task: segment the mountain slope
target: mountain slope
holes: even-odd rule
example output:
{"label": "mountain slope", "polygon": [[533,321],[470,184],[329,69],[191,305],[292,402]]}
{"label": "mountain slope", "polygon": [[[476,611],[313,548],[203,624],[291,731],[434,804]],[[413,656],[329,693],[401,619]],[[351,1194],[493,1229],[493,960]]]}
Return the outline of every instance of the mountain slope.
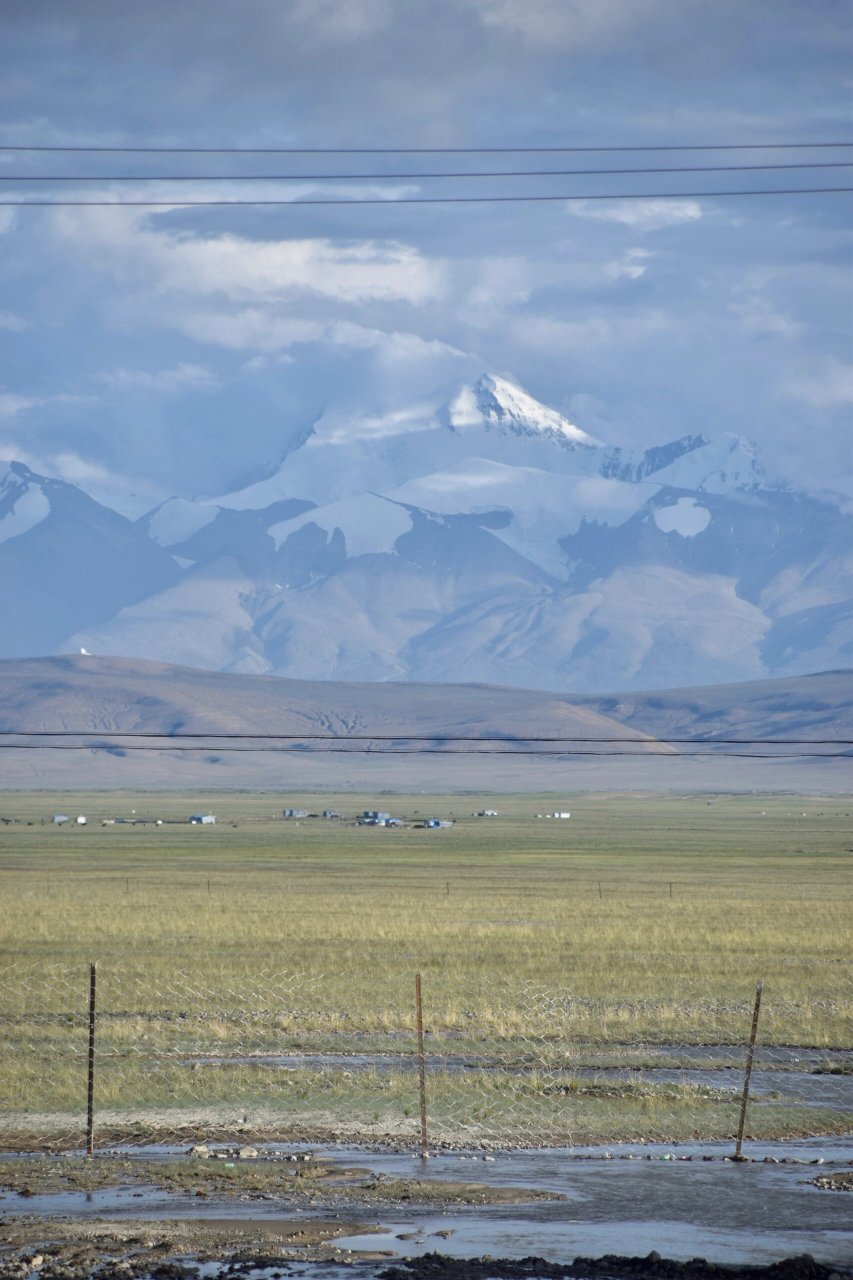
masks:
{"label": "mountain slope", "polygon": [[[0,662],[0,731],[77,730],[97,739],[101,733],[194,733],[211,735],[189,744],[198,750],[131,751],[129,739],[101,739],[101,750],[3,749],[2,788],[182,790],[199,795],[237,787],[281,792],[312,789],[358,790],[378,798],[384,790],[476,792],[494,796],[502,791],[567,792],[588,789],[839,791],[849,787],[849,760],[761,760],[689,758],[655,743],[654,731],[669,736],[853,737],[852,672],[832,672],[796,679],[648,694],[576,699],[554,693],[479,685],[314,682],[213,672],[130,659],[68,656]],[[500,745],[456,744],[433,755],[437,741],[452,735],[501,738],[512,748],[530,737],[629,738],[619,747],[604,745],[605,757],[502,754]],[[251,744],[218,738],[216,734],[293,734],[292,751],[244,750]],[[314,735],[374,735],[370,752],[352,751],[353,743],[317,743]],[[387,754],[378,738],[389,736],[403,753]]]}
{"label": "mountain slope", "polygon": [[174,560],[152,542],[136,524],[91,499],[76,486],[37,475],[21,463],[0,464],[0,597],[3,601],[3,621],[0,630],[0,655],[51,650],[81,626],[96,626],[114,617],[119,610],[168,586],[179,575]]}
{"label": "mountain slope", "polygon": [[782,679],[683,689],[675,689],[576,698],[575,702],[652,736],[671,737],[802,738],[853,739],[853,670],[847,669]]}
{"label": "mountain slope", "polygon": [[[331,407],[263,479],[214,500],[171,499],[132,525],[70,487],[32,477],[0,518],[0,552],[15,620],[0,648],[6,656],[80,647],[230,671],[332,680],[480,681],[589,692],[745,680],[849,665],[853,660],[853,519],[842,499],[783,488],[767,477],[750,442],[725,433],[715,441],[695,434],[636,453],[609,447],[505,379],[487,376],[446,403],[351,414]],[[43,516],[50,484],[51,516]]]}

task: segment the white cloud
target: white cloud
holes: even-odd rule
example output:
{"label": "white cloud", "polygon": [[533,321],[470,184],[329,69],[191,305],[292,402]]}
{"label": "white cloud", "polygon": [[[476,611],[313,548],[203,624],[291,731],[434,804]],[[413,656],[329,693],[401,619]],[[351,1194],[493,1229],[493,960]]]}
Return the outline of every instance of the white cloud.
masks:
{"label": "white cloud", "polygon": [[[298,344],[324,343],[333,346],[376,352],[387,362],[448,356],[467,359],[466,353],[442,341],[427,339],[406,331],[386,331],[345,321],[320,321],[277,315],[272,308],[256,307],[234,312],[195,311],[172,317],[172,321],[183,332],[197,340],[238,350],[248,350],[267,354],[278,353]],[[256,363],[257,357],[244,366],[252,372],[259,371],[264,365]]]}
{"label": "white cloud", "polygon": [[469,0],[486,26],[498,28],[539,48],[581,49],[598,48],[626,40],[634,28],[661,10],[659,0]]}
{"label": "white cloud", "polygon": [[95,375],[95,380],[109,391],[122,394],[137,393],[161,395],[179,394],[185,390],[202,389],[213,389],[221,385],[211,371],[201,366],[184,363],[172,369],[164,369],[155,371],[120,369]]}
{"label": "white cloud", "polygon": [[348,303],[403,301],[418,306],[442,296],[445,286],[443,266],[427,260],[413,247],[396,241],[307,239],[253,240],[232,234],[204,237],[152,229],[141,215],[128,216],[127,210],[101,209],[59,214],[56,224],[64,236],[90,249],[94,266],[162,293],[172,290],[194,297],[218,295],[238,303],[313,295]]}
{"label": "white cloud", "polygon": [[47,396],[34,396],[20,395],[13,393],[0,392],[0,420],[13,420],[22,414],[34,409],[49,405],[66,404],[88,404],[95,402],[95,397],[83,395],[64,393]]}
{"label": "white cloud", "polygon": [[288,17],[290,23],[300,28],[303,34],[308,32],[325,41],[341,43],[363,38],[372,34],[388,22],[391,12],[390,0],[293,0]]}
{"label": "white cloud", "polygon": [[469,290],[464,300],[465,317],[468,323],[478,328],[485,328],[494,322],[496,315],[511,306],[526,302],[530,296],[533,284],[533,276],[530,260],[520,256],[497,256],[493,255],[479,260],[476,264],[477,280]]}
{"label": "white cloud", "polygon": [[344,410],[334,410],[322,416],[314,426],[314,433],[308,443],[310,447],[348,442],[359,439],[372,441],[399,435],[409,430],[422,430],[437,427],[437,423],[434,417],[434,406],[427,404],[415,404],[382,414],[349,414]]}
{"label": "white cloud", "polygon": [[327,326],[318,321],[284,317],[275,314],[272,310],[256,307],[235,312],[221,311],[191,311],[172,315],[169,319],[173,325],[195,340],[236,350],[252,350],[258,352],[276,352],[296,344],[321,341]]}
{"label": "white cloud", "polygon": [[131,518],[139,517],[169,495],[153,485],[115,472],[73,451],[65,450],[40,456],[13,441],[0,441],[0,459],[21,462],[37,474],[59,479],[79,487],[97,501]]}
{"label": "white cloud", "polygon": [[334,344],[356,348],[377,350],[385,363],[393,363],[447,356],[463,359],[469,358],[468,353],[441,340],[423,338],[417,334],[405,331],[387,331],[372,329],[346,322],[335,322],[328,327],[327,340]]}
{"label": "white cloud", "polygon": [[778,311],[768,299],[758,292],[753,292],[729,304],[729,310],[739,317],[743,326],[747,331],[758,334],[776,334],[786,337],[796,337],[801,331],[801,326]]}
{"label": "white cloud", "polygon": [[610,342],[612,335],[610,323],[601,316],[582,321],[568,321],[542,316],[521,316],[512,323],[512,336],[526,346],[552,351],[565,351],[598,347]]}
{"label": "white cloud", "polygon": [[789,382],[786,387],[790,394],[816,408],[836,408],[853,404],[853,363],[846,363],[834,357],[828,357],[824,363],[822,371],[816,375]]}
{"label": "white cloud", "polygon": [[568,211],[578,216],[619,223],[641,232],[656,230],[671,226],[698,220],[702,217],[701,203],[693,199],[675,199],[649,198],[601,202],[576,201],[567,205]]}
{"label": "white cloud", "polygon": [[0,392],[0,420],[12,420],[20,414],[41,403],[40,399]]}
{"label": "white cloud", "polygon": [[0,330],[4,330],[14,332],[20,332],[32,327],[29,321],[13,312],[9,311],[0,311]]}
{"label": "white cloud", "polygon": [[625,253],[622,258],[605,264],[604,269],[605,276],[614,282],[624,278],[635,280],[641,278],[647,270],[646,261],[653,256],[653,252],[640,248],[632,248]]}
{"label": "white cloud", "polygon": [[168,496],[162,489],[144,481],[118,473],[73,451],[64,450],[50,455],[44,460],[47,472],[81,488],[97,501],[131,518],[135,518],[143,514]]}
{"label": "white cloud", "polygon": [[15,441],[7,440],[0,440],[0,458],[5,462],[13,461],[22,463],[38,473],[44,464],[42,460]]}

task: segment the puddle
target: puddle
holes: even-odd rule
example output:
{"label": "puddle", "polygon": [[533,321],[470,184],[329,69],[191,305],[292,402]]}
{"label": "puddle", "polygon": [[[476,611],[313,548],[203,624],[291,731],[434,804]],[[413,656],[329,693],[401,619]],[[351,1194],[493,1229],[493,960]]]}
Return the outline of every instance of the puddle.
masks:
{"label": "puddle", "polygon": [[[561,1193],[563,1200],[499,1206],[459,1206],[437,1212],[435,1206],[395,1208],[383,1224],[384,1232],[337,1239],[337,1248],[410,1256],[435,1251],[458,1257],[539,1255],[554,1261],[612,1253],[643,1256],[652,1250],[680,1261],[701,1255],[722,1262],[767,1262],[802,1253],[839,1266],[853,1264],[853,1238],[849,1230],[851,1197],[807,1185],[819,1169],[810,1162],[822,1159],[824,1168],[853,1167],[853,1137],[787,1142],[746,1144],[750,1162],[739,1165],[723,1160],[732,1153],[732,1143],[665,1145],[632,1144],[525,1151],[444,1153],[425,1162],[407,1153],[276,1143],[263,1149],[293,1154],[311,1151],[336,1165],[366,1167],[378,1175],[434,1182],[463,1180]],[[297,1215],[283,1197],[275,1200],[200,1200],[181,1193],[130,1187],[23,1198],[8,1193],[0,1202],[0,1215],[167,1219],[268,1220]],[[122,1152],[142,1160],[185,1159],[186,1147],[159,1146]],[[325,1212],[320,1203],[304,1212],[305,1221]],[[810,1163],[762,1163],[766,1160],[796,1160]]]}
{"label": "puddle", "polygon": [[78,1191],[21,1196],[15,1192],[7,1192],[0,1194],[0,1219],[5,1216],[55,1217],[59,1216],[84,1217],[92,1215],[105,1215],[125,1217],[138,1216],[150,1216],[152,1209],[162,1207],[168,1198],[168,1193],[158,1189],[142,1189],[138,1187],[118,1187],[84,1192]]}
{"label": "puddle", "polygon": [[[770,1096],[775,1100],[790,1105],[821,1107],[853,1112],[853,1075],[817,1074],[787,1070],[768,1070],[760,1067],[753,1069],[750,1082],[750,1099],[755,1100]],[[572,1074],[580,1079],[629,1081],[679,1085],[686,1084],[732,1093],[733,1098],[739,1098],[742,1092],[744,1069],[721,1066],[710,1069],[660,1068],[639,1069],[621,1068],[578,1069]]]}
{"label": "puddle", "polygon": [[[598,1056],[608,1065],[619,1059],[634,1061],[643,1060],[653,1065],[656,1059],[676,1059],[688,1064],[738,1067],[743,1070],[746,1052],[746,1045],[724,1044],[692,1045],[680,1044],[649,1044],[615,1044],[607,1046],[585,1047],[578,1052],[588,1060]],[[853,1071],[853,1049],[831,1049],[796,1046],[764,1046],[757,1044],[755,1051],[754,1065],[777,1069],[796,1068],[810,1071],[838,1067]]]}
{"label": "puddle", "polygon": [[[427,1043],[425,1067],[433,1071],[496,1070],[524,1073],[539,1071],[572,1073],[593,1069],[636,1069],[635,1063],[645,1069],[666,1068],[667,1060],[678,1059],[678,1069],[707,1070],[723,1068],[743,1071],[746,1051],[744,1045],[616,1045],[604,1047],[579,1046],[560,1061],[558,1057],[551,1061],[514,1059],[502,1062],[499,1054],[445,1053]],[[392,1052],[324,1051],[309,1052],[222,1054],[189,1054],[182,1060],[189,1066],[264,1066],[295,1070],[418,1071],[418,1059],[414,1052]],[[755,1052],[755,1067],[779,1071],[798,1071],[805,1075],[824,1072],[853,1074],[853,1050],[831,1050],[795,1047],[758,1047]],[[449,1033],[441,1037],[442,1041],[458,1038]]]}
{"label": "puddle", "polygon": [[[643,1257],[653,1250],[679,1262],[702,1256],[720,1263],[769,1263],[808,1251],[816,1260],[841,1266],[853,1259],[853,1247],[840,1231],[799,1231],[772,1230],[746,1223],[738,1228],[687,1223],[673,1219],[645,1220],[611,1219],[601,1224],[578,1220],[535,1222],[519,1218],[484,1221],[443,1218],[391,1223],[385,1235],[341,1237],[335,1244],[353,1250],[393,1250],[398,1257],[417,1256],[436,1251],[461,1259],[489,1254],[496,1257],[522,1258],[536,1256],[561,1263],[579,1256],[598,1257],[611,1253]],[[449,1238],[435,1237],[436,1230],[453,1230]],[[405,1241],[397,1238],[399,1234],[411,1237]]]}
{"label": "puddle", "polygon": [[[361,1155],[362,1163],[391,1176],[415,1176],[429,1180],[464,1179],[560,1192],[567,1200],[533,1205],[525,1209],[461,1210],[451,1216],[411,1216],[399,1229],[425,1237],[426,1245],[395,1241],[402,1254],[437,1248],[458,1257],[483,1253],[515,1257],[537,1254],[553,1260],[610,1253],[645,1254],[652,1249],[679,1260],[701,1255],[721,1261],[764,1262],[803,1252],[832,1263],[853,1262],[853,1238],[849,1231],[850,1199],[805,1185],[818,1170],[812,1165],[752,1163],[740,1166],[722,1161],[731,1151],[731,1144],[698,1145],[685,1148],[651,1147],[612,1148],[609,1156],[600,1148],[507,1153],[490,1162],[474,1157],[444,1156],[425,1162],[403,1156]],[[853,1164],[853,1141],[756,1145],[749,1153],[755,1159],[823,1159],[828,1163]],[[438,1245],[429,1233],[451,1227],[454,1234]],[[691,1161],[671,1157],[691,1155]]]}

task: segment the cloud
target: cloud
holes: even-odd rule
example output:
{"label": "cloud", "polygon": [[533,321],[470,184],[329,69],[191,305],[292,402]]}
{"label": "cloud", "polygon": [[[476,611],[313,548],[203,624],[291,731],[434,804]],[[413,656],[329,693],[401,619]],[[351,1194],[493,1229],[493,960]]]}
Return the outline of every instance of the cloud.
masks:
{"label": "cloud", "polygon": [[288,18],[289,24],[316,39],[336,44],[347,43],[368,37],[387,24],[391,15],[390,0],[296,0],[290,6]]}
{"label": "cloud", "polygon": [[[256,307],[234,312],[195,311],[173,317],[173,321],[183,332],[197,340],[237,350],[250,350],[260,353],[276,353],[297,345],[324,343],[328,346],[378,352],[387,361],[449,356],[467,359],[467,353],[443,341],[423,338],[415,333],[396,330],[388,331],[343,320],[320,321],[304,318],[277,315],[273,308]],[[248,361],[256,370],[264,366]]]}
{"label": "cloud", "polygon": [[652,231],[701,219],[703,215],[701,204],[695,199],[663,199],[647,198],[615,201],[611,204],[606,202],[575,201],[567,206],[569,212],[577,216],[622,224],[640,232]]}
{"label": "cloud", "polygon": [[512,323],[513,337],[525,346],[551,351],[561,351],[566,352],[605,345],[612,339],[612,329],[609,321],[600,316],[580,321],[569,321],[551,317],[530,315],[520,317]]}
{"label": "cloud", "polygon": [[606,277],[614,282],[624,278],[636,280],[642,277],[647,270],[646,261],[655,255],[650,251],[640,248],[632,248],[625,253],[621,259],[606,263],[604,267],[604,273]]}
{"label": "cloud", "polygon": [[825,361],[821,373],[790,382],[786,386],[790,394],[815,408],[824,409],[833,409],[853,404],[853,363],[846,363],[830,355]]}
{"label": "cloud", "polygon": [[37,474],[59,479],[82,489],[97,501],[131,518],[137,518],[162,501],[168,494],[154,485],[116,472],[71,450],[63,450],[43,455],[36,454],[14,441],[0,441],[0,459],[21,462]]}
{"label": "cloud", "polygon": [[221,384],[210,370],[198,365],[183,363],[174,368],[154,371],[122,369],[95,374],[94,380],[111,392],[126,394],[138,393],[156,395],[166,395],[179,394],[186,390],[213,390]]}
{"label": "cloud", "polygon": [[0,330],[15,332],[22,332],[32,327],[29,321],[13,312],[9,311],[0,311]]}
{"label": "cloud", "polygon": [[30,409],[41,403],[40,399],[9,393],[0,393],[0,420],[11,420]]}
{"label": "cloud", "polygon": [[729,310],[739,317],[743,326],[747,331],[758,334],[774,334],[790,338],[796,337],[801,331],[801,326],[775,309],[770,300],[758,292],[753,292],[729,304]]}
{"label": "cloud", "polygon": [[237,350],[251,350],[257,352],[276,352],[301,343],[319,342],[328,328],[322,321],[277,316],[271,309],[255,307],[236,311],[190,311],[172,315],[169,322],[195,340]]}
{"label": "cloud", "polygon": [[0,392],[0,420],[12,421],[20,415],[45,406],[60,405],[82,405],[94,403],[96,397],[66,393],[62,393],[46,396],[31,396],[12,393]]}
{"label": "cloud", "polygon": [[428,403],[415,403],[381,414],[363,414],[348,412],[344,409],[335,409],[322,416],[314,425],[314,432],[309,443],[310,447],[348,442],[359,439],[372,441],[403,434],[408,431],[418,431],[437,428],[440,424],[435,416],[435,405]]}
{"label": "cloud", "polygon": [[519,37],[529,45],[542,49],[578,50],[599,48],[626,41],[637,26],[658,15],[662,7],[659,0],[469,0],[484,24],[501,30],[512,37]]}
{"label": "cloud", "polygon": [[253,240],[230,233],[207,237],[152,229],[141,216],[129,216],[127,211],[98,209],[57,218],[62,235],[90,249],[94,266],[125,278],[129,276],[161,293],[171,290],[192,296],[218,295],[237,302],[313,295],[346,303],[377,301],[422,305],[439,297],[445,291],[444,270],[411,246],[396,241],[308,239]]}

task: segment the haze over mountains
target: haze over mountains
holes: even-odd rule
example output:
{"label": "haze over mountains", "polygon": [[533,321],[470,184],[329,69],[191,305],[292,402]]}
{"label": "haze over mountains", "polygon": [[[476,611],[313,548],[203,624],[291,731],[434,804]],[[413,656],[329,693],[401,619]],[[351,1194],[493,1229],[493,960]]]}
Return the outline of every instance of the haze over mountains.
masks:
{"label": "haze over mountains", "polygon": [[272,470],[248,486],[214,499],[171,499],[137,521],[128,520],[64,481],[38,476],[21,463],[0,464],[0,589],[5,604],[0,656],[12,658],[80,649],[239,673],[284,675],[305,680],[479,682],[588,693],[750,680],[849,666],[853,657],[851,578],[852,519],[843,498],[782,487],[766,475],[749,441],[723,432],[715,441],[693,434],[635,454],[608,446],[504,379],[486,376],[439,409],[403,413],[324,414]]}

